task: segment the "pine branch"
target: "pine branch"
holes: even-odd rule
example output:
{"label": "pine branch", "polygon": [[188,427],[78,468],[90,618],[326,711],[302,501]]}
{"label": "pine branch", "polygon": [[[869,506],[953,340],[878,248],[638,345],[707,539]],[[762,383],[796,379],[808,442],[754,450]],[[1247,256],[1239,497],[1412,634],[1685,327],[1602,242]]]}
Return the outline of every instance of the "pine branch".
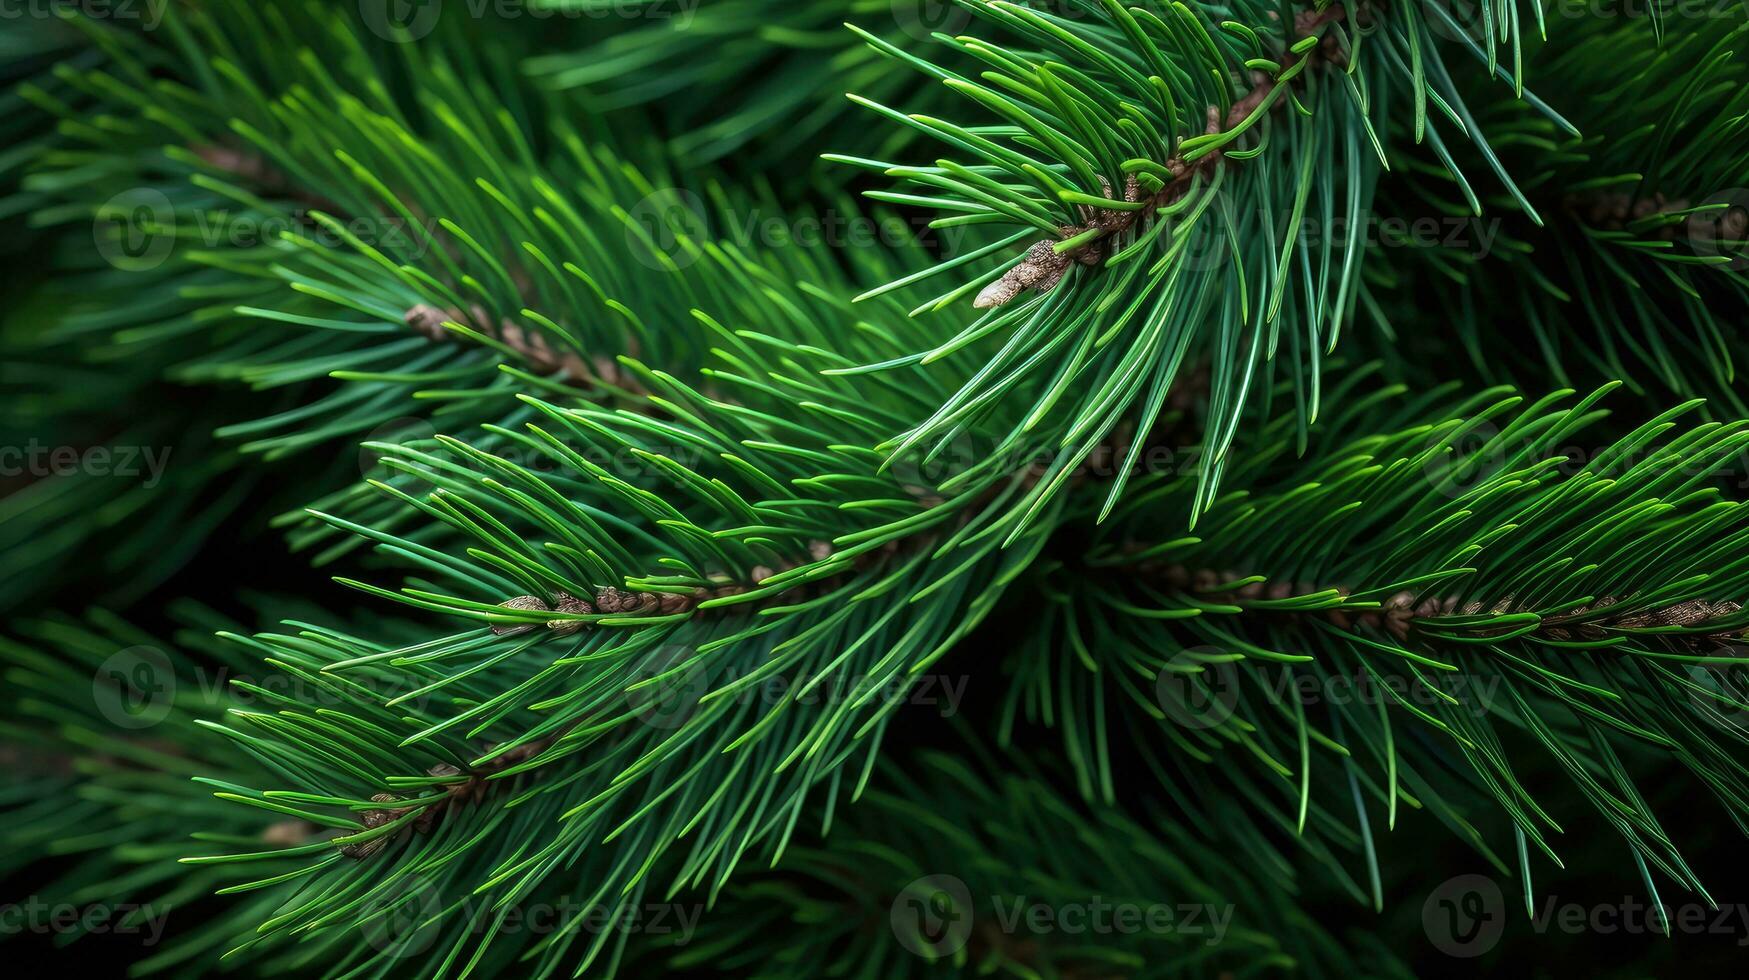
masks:
{"label": "pine branch", "polygon": [[[1743,345],[1732,314],[1749,296],[1744,257],[1749,251],[1749,213],[1738,189],[1749,185],[1743,65],[1737,57],[1749,27],[1740,16],[1676,20],[1658,46],[1645,45],[1646,24],[1575,24],[1562,31],[1534,60],[1538,75],[1560,77],[1577,93],[1567,107],[1584,137],[1522,113],[1515,102],[1496,102],[1480,114],[1479,124],[1498,136],[1502,161],[1524,184],[1519,201],[1478,201],[1464,180],[1409,156],[1398,167],[1409,179],[1384,207],[1407,223],[1433,213],[1449,223],[1467,211],[1486,217],[1464,221],[1460,242],[1393,249],[1397,258],[1376,282],[1374,314],[1393,334],[1392,345],[1419,361],[1462,354],[1489,380],[1514,381],[1530,376],[1523,361],[1497,356],[1506,347],[1534,350],[1528,365],[1562,383],[1581,386],[1620,379],[1653,406],[1704,393],[1716,418],[1749,412],[1733,381]],[[1391,321],[1419,315],[1399,308],[1386,291],[1452,312],[1452,330],[1433,337],[1420,330],[1394,330]],[[1496,309],[1524,309],[1507,333],[1496,327]],[[1472,153],[1461,160],[1466,167],[1483,163]]]}
{"label": "pine branch", "polygon": [[[916,307],[914,313],[944,310],[969,294],[986,315],[919,352],[864,367],[870,373],[969,348],[986,361],[948,400],[882,447],[899,454],[949,442],[963,419],[989,416],[1062,452],[1061,464],[1027,502],[1035,505],[1063,487],[1062,476],[1122,422],[1147,430],[1187,359],[1214,363],[1203,486],[1189,513],[1191,521],[1212,502],[1233,439],[1277,368],[1291,378],[1303,428],[1320,412],[1322,363],[1359,300],[1374,182],[1401,119],[1386,112],[1393,95],[1413,97],[1413,131],[1450,159],[1427,105],[1431,100],[1496,165],[1417,4],[1369,14],[1350,39],[1343,6],[1329,5],[1296,14],[1300,37],[1268,6],[1234,8],[1219,25],[1191,8],[1145,2],[1129,6],[1076,1],[1072,17],[1007,3],[960,3],[993,37],[938,37],[935,49],[986,69],[975,79],[869,36],[870,44],[977,104],[986,122],[969,126],[860,100],[889,120],[946,143],[955,158],[913,167],[840,155],[831,158],[894,178],[895,190],[872,192],[877,200],[938,211],[932,225],[980,235],[935,265],[893,282],[908,285],[984,263],[987,270]],[[997,258],[1030,238],[1035,242],[1016,263]],[[1527,99],[1556,126],[1567,126],[1547,105]],[[1116,506],[1124,487],[1113,486],[1108,506]],[[1323,60],[1339,70],[1312,71]]]}
{"label": "pine branch", "polygon": [[[1483,640],[1511,635],[1563,642],[1577,640],[1605,640],[1616,634],[1672,628],[1684,630],[1672,640],[1695,651],[1714,649],[1742,637],[1742,627],[1708,633],[1703,628],[1719,620],[1736,622],[1742,607],[1737,602],[1694,599],[1648,609],[1635,609],[1612,614],[1611,608],[1625,603],[1623,597],[1603,596],[1563,614],[1536,617],[1536,626],[1527,632],[1505,627],[1460,627],[1447,634],[1435,632],[1424,638],[1431,642]],[[1210,602],[1243,608],[1259,600],[1275,601],[1326,593],[1348,598],[1355,590],[1348,585],[1299,582],[1268,582],[1267,576],[1144,561],[1124,570],[1165,591],[1189,591]],[[1464,602],[1455,597],[1426,596],[1405,590],[1391,594],[1374,610],[1352,613],[1338,609],[1322,612],[1323,617],[1338,628],[1383,631],[1407,643],[1419,621],[1536,614],[1536,610],[1505,597],[1489,605],[1474,599]]]}
{"label": "pine branch", "polygon": [[[1337,937],[1297,907],[1294,885],[1224,825],[1149,809],[1136,815],[1112,806],[1084,806],[1058,795],[1046,767],[1022,757],[995,763],[970,735],[960,753],[929,751],[882,763],[854,807],[844,807],[825,841],[795,848],[771,871],[732,886],[685,947],[677,947],[665,965],[680,970],[705,966],[738,974],[783,962],[796,975],[823,975],[842,962],[879,962],[894,976],[985,975],[996,972],[1025,976],[1219,976],[1248,969],[1294,969],[1311,972],[1365,963],[1368,976],[1406,976],[1402,963],[1355,937]],[[1010,908],[1063,910],[1133,908],[1139,920],[1147,909],[1173,909],[1174,926],[1106,927],[1097,945],[1002,914]],[[1210,934],[1217,926],[1190,908],[1202,908],[1227,922],[1217,942]]]}
{"label": "pine branch", "polygon": [[889,151],[904,137],[876,131],[845,117],[839,104],[819,94],[858,90],[908,102],[924,93],[918,79],[890,71],[882,58],[862,46],[843,26],[848,16],[879,25],[880,36],[897,47],[912,45],[937,24],[938,9],[931,0],[804,0],[777,6],[757,0],[707,0],[694,6],[654,0],[635,8],[642,16],[627,17],[623,0],[566,0],[566,9],[587,14],[612,12],[620,16],[591,20],[591,29],[567,50],[534,55],[522,67],[543,86],[562,91],[585,90],[599,110],[643,123],[658,119],[677,153],[690,161],[731,163],[750,170],[773,164],[789,168],[821,146]]}
{"label": "pine branch", "polygon": [[[1086,587],[1094,605],[1062,625],[1098,621],[1104,637],[1049,640],[1036,657],[1091,650],[1125,675],[1181,679],[1225,711],[1196,714],[1171,736],[1187,759],[1214,760],[1229,739],[1250,747],[1277,775],[1254,785],[1292,828],[1331,819],[1312,805],[1314,788],[1359,776],[1363,757],[1376,767],[1360,785],[1370,806],[1394,809],[1409,791],[1479,847],[1483,840],[1449,801],[1454,794],[1491,796],[1531,846],[1558,861],[1546,835],[1561,826],[1528,790],[1499,727],[1518,733],[1515,750],[1537,745],[1649,866],[1704,895],[1704,889],[1634,785],[1634,775],[1597,746],[1637,746],[1687,767],[1739,821],[1749,794],[1728,749],[1746,735],[1730,718],[1744,704],[1735,693],[1749,574],[1738,557],[1746,531],[1744,504],[1723,499],[1713,482],[1749,439],[1742,423],[1676,429],[1674,409],[1574,463],[1568,449],[1599,422],[1598,393],[1564,408],[1558,395],[1527,406],[1495,391],[1437,422],[1336,443],[1298,470],[1293,485],[1277,489],[1265,457],[1253,457],[1258,493],[1235,492],[1197,536],[1137,548],[1149,512],[1192,490],[1185,477],[1161,484],[1150,504],[1120,511],[1075,582],[1103,572],[1118,584]],[[1298,700],[1301,677],[1317,691],[1344,677],[1374,685],[1384,700]],[[1392,727],[1437,731],[1461,756],[1465,779],[1448,782],[1449,758]],[[1177,709],[1131,682],[1121,699],[1164,721]],[[1432,698],[1406,698],[1403,688],[1432,692]]]}
{"label": "pine branch", "polygon": [[[986,489],[1015,474],[995,471],[967,492],[933,504],[914,498],[864,445],[904,403],[930,397],[926,386],[898,385],[885,402],[846,380],[795,370],[806,352],[783,339],[723,333],[729,362],[749,367],[782,350],[768,374],[711,372],[735,400],[713,401],[673,379],[634,365],[665,409],[664,416],[533,402],[544,421],[522,433],[499,433],[558,464],[548,471],[446,439],[444,457],[398,449],[397,463],[438,489],[424,499],[394,495],[454,536],[444,548],[336,520],[454,587],[414,580],[398,592],[346,580],[368,593],[492,626],[397,648],[328,633],[318,645],[291,635],[251,640],[275,664],[339,703],[315,719],[298,698],[277,698],[278,711],[234,712],[221,730],[293,780],[290,789],[228,794],[241,802],[287,814],[282,798],[306,801],[292,814],[315,824],[348,818],[356,829],[303,847],[313,880],[367,902],[389,898],[410,869],[442,868],[440,908],[480,891],[509,897],[550,886],[551,868],[586,859],[591,888],[629,902],[657,880],[718,890],[750,853],[781,854],[814,788],[856,778],[845,767],[871,763],[883,733],[918,678],[983,618],[1044,542],[1041,531],[1001,548],[1018,515]],[[478,956],[515,956],[520,940],[458,932],[432,955],[454,955],[479,940]],[[327,903],[302,903],[275,921],[274,933],[332,926]],[[346,681],[364,667],[404,673],[391,698]],[[542,948],[541,972],[577,967],[557,941]],[[200,864],[270,860],[280,852],[259,850],[189,859]],[[631,450],[642,471],[614,473],[593,462]],[[358,750],[356,763],[335,756],[328,746],[336,735]],[[583,966],[607,954],[599,936],[580,955]],[[371,870],[356,878],[339,874],[335,857]],[[527,821],[524,832],[486,831],[508,821]],[[848,487],[866,495],[860,506],[841,506]],[[785,685],[778,700],[759,696],[773,680]],[[528,594],[504,603],[504,589],[519,586]],[[783,406],[802,406],[801,420],[780,414]]]}
{"label": "pine branch", "polygon": [[[1225,157],[1217,148],[1195,160],[1187,159],[1183,151],[1158,164],[1166,179],[1158,189],[1144,199],[1139,179],[1133,171],[1126,180],[1122,201],[1131,207],[1115,210],[1095,205],[1080,205],[1084,224],[1060,229],[1057,240],[1046,239],[1030,247],[1020,263],[985,288],[974,298],[974,308],[990,308],[1008,304],[1028,289],[1044,292],[1056,287],[1074,262],[1094,267],[1107,259],[1107,241],[1124,233],[1145,231],[1149,218],[1166,211],[1192,189],[1193,181],[1209,179]],[[1344,61],[1332,37],[1322,37],[1318,32],[1323,25],[1342,21],[1346,8],[1338,3],[1320,11],[1303,11],[1295,16],[1294,41],[1283,61],[1279,77],[1253,70],[1251,90],[1229,106],[1223,118],[1217,106],[1209,106],[1207,136],[1237,137],[1250,126],[1250,117],[1261,109],[1282,107],[1285,103],[1275,98],[1278,88],[1291,83],[1297,68],[1330,48],[1330,61],[1340,68]],[[1112,186],[1101,178],[1102,197],[1112,198]],[[1320,42],[1301,55],[1301,41],[1310,39]]]}

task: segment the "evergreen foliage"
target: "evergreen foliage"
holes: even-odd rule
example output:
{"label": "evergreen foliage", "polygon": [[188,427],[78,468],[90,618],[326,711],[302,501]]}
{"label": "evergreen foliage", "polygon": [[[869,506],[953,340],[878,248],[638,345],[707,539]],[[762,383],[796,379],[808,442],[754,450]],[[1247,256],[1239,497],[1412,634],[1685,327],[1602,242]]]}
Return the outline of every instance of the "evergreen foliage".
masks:
{"label": "evergreen foliage", "polygon": [[[0,475],[2,873],[55,902],[127,908],[117,922],[169,932],[128,959],[132,975],[596,976],[701,970],[759,977],[1413,975],[1448,948],[1430,922],[1394,923],[1460,874],[1486,868],[1520,909],[1584,875],[1717,908],[1739,884],[1709,863],[1748,833],[1749,415],[1735,382],[1749,297],[1749,110],[1742,72],[1749,7],[1651,5],[1642,17],[1558,16],[1519,2],[1177,0],[573,0],[413,7],[275,2],[152,4],[150,22],[57,2],[0,25],[0,219],[7,227],[0,449],[26,465]],[[1022,920],[1089,906],[1171,911],[1177,924],[1083,935]],[[69,957],[116,932],[82,924],[52,937]]]}

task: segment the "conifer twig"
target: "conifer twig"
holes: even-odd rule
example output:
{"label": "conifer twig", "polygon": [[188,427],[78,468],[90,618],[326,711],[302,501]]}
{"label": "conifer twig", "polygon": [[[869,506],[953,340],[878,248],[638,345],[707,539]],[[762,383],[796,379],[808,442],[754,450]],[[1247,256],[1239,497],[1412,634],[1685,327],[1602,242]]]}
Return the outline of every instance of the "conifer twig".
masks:
{"label": "conifer twig", "polygon": [[[1607,595],[1559,615],[1544,617],[1532,634],[1556,641],[1604,639],[1608,630],[1636,630],[1674,627],[1689,629],[1732,616],[1743,609],[1739,602],[1693,599],[1656,608],[1613,614],[1605,611],[1625,600]],[[1361,627],[1386,631],[1402,642],[1412,636],[1417,619],[1468,616],[1498,616],[1532,611],[1508,596],[1490,604],[1474,600],[1463,602],[1454,597],[1422,596],[1405,590],[1394,593],[1372,610],[1336,609],[1318,610],[1334,625],[1346,630]],[[1131,572],[1159,581],[1174,589],[1188,590],[1215,601],[1234,604],[1259,600],[1279,600],[1333,591],[1345,598],[1355,591],[1349,586],[1286,581],[1268,582],[1236,572],[1144,561],[1133,566]],[[1715,633],[1682,635],[1684,643],[1726,642],[1743,637],[1745,627]],[[1479,638],[1507,631],[1497,628],[1472,631]],[[1227,583],[1241,583],[1235,588],[1222,587]]]}
{"label": "conifer twig", "polygon": [[457,310],[444,310],[428,304],[417,304],[404,314],[404,323],[415,332],[435,342],[443,343],[455,341],[457,336],[443,325],[447,322],[461,323],[515,351],[534,370],[559,376],[565,383],[578,387],[615,389],[639,397],[647,395],[647,390],[637,378],[623,369],[615,358],[600,356],[587,360],[578,352],[557,350],[540,332],[526,327],[507,317],[499,318],[495,325],[490,314],[478,304],[472,307],[470,317]]}
{"label": "conifer twig", "polygon": [[[1145,222],[1150,216],[1179,199],[1199,176],[1208,176],[1225,157],[1218,147],[1193,162],[1185,160],[1183,154],[1176,154],[1162,164],[1173,175],[1159,190],[1145,197],[1134,173],[1127,177],[1123,199],[1126,203],[1143,205],[1132,209],[1112,209],[1081,205],[1082,225],[1060,227],[1058,240],[1044,239],[1031,246],[1017,265],[979,292],[972,305],[980,310],[1005,305],[1029,289],[1044,293],[1057,285],[1074,263],[1095,266],[1104,258],[1104,243],[1112,237]],[[1278,86],[1289,84],[1260,71],[1253,71],[1251,90],[1230,105],[1224,117],[1214,105],[1207,108],[1207,135],[1236,131],[1265,103]],[[1345,19],[1345,5],[1336,3],[1322,11],[1301,11],[1295,18],[1295,34],[1309,38],[1326,25]],[[1323,46],[1314,46],[1302,55],[1290,51],[1284,59],[1281,71],[1286,73],[1303,59],[1310,59],[1324,52]],[[1059,243],[1090,235],[1090,239],[1067,249],[1059,249]],[[1102,190],[1109,199],[1114,189],[1101,177]],[[1327,59],[1339,60],[1339,53],[1324,53]]]}

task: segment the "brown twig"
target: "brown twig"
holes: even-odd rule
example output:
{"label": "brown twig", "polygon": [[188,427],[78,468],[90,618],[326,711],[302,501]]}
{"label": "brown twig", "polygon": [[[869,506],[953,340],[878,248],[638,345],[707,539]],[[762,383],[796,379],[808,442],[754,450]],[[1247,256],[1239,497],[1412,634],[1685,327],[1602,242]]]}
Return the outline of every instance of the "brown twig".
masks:
{"label": "brown twig", "polygon": [[[1218,147],[1195,161],[1187,161],[1177,153],[1162,164],[1173,176],[1158,190],[1144,198],[1135,174],[1127,176],[1123,199],[1126,203],[1144,205],[1130,210],[1079,206],[1083,224],[1060,227],[1058,239],[1044,239],[1031,246],[1018,264],[983,289],[974,300],[974,307],[982,309],[1006,305],[1028,289],[1044,292],[1055,287],[1074,264],[1096,265],[1105,258],[1105,241],[1151,218],[1159,209],[1171,205],[1187,192],[1196,177],[1209,175],[1225,157]],[[1207,134],[1235,131],[1282,83],[1262,72],[1252,72],[1252,89],[1230,105],[1224,117],[1214,105],[1207,108]],[[1337,3],[1321,11],[1301,11],[1294,20],[1297,37],[1313,36],[1320,28],[1345,18],[1345,5]],[[1321,44],[1302,55],[1289,52],[1283,60],[1283,73],[1304,59],[1319,56],[1340,63],[1340,48]],[[1092,232],[1093,238],[1068,250],[1057,251],[1057,244]],[[1102,192],[1110,199],[1114,189],[1101,177]]]}
{"label": "brown twig", "polygon": [[[418,817],[411,824],[412,829],[422,834],[427,833],[448,810],[482,798],[490,791],[492,778],[546,751],[560,736],[553,736],[520,744],[494,755],[466,770],[447,763],[440,763],[427,770],[428,775],[441,778],[464,777],[443,785],[444,793],[439,799],[397,807],[386,806],[362,811],[360,820],[365,830],[381,827],[411,812],[418,811]],[[340,847],[342,855],[356,859],[365,859],[378,852],[400,834],[391,834]],[[372,803],[387,804],[403,802],[403,798],[389,793],[379,793],[372,796]]]}
{"label": "brown twig", "polygon": [[482,307],[475,304],[467,315],[456,309],[444,309],[419,303],[404,313],[404,323],[415,332],[435,342],[444,343],[456,341],[459,336],[444,326],[446,322],[461,324],[510,348],[536,371],[556,375],[567,384],[585,388],[612,388],[637,396],[648,395],[647,390],[635,376],[624,370],[615,358],[600,356],[587,360],[578,352],[557,350],[541,332],[525,327],[507,317],[496,320]]}
{"label": "brown twig", "polygon": [[[688,592],[637,592],[610,586],[598,587],[588,601],[562,591],[554,592],[552,603],[533,595],[518,596],[498,604],[505,609],[574,615],[664,616],[695,613],[708,600],[742,595],[755,590],[774,575],[813,562],[821,562],[833,556],[830,543],[816,540],[810,543],[807,560],[780,562],[777,567],[755,566],[745,581],[736,581],[725,575],[713,576],[711,585],[697,587]],[[883,547],[859,554],[852,563],[853,570],[863,570],[883,562],[899,553],[932,546],[938,538],[931,532],[886,543]],[[560,636],[574,634],[589,624],[579,619],[549,619],[545,627]],[[499,624],[490,628],[500,635],[518,634],[536,628],[533,624]],[[771,603],[793,602],[801,585],[768,597]],[[757,603],[724,605],[723,612],[749,612]],[[835,581],[830,579],[812,584],[817,586]]]}
{"label": "brown twig", "polygon": [[305,214],[310,211],[320,211],[341,218],[347,217],[344,209],[333,201],[302,188],[283,171],[274,166],[261,155],[216,144],[204,144],[191,147],[192,152],[208,165],[250,185],[255,190],[266,195],[286,198],[302,205]]}
{"label": "brown twig", "polygon": [[[1617,597],[1605,597],[1565,613],[1544,617],[1531,635],[1557,641],[1602,640],[1613,630],[1641,630],[1671,627],[1692,628],[1735,615],[1743,608],[1736,602],[1696,599],[1648,610],[1611,614],[1605,611],[1621,603]],[[1416,620],[1530,612],[1509,596],[1490,605],[1479,601],[1461,602],[1454,597],[1418,597],[1410,591],[1399,591],[1383,601],[1376,610],[1329,609],[1315,611],[1343,630],[1362,628],[1386,632],[1403,642],[1415,632]],[[1230,604],[1262,600],[1278,600],[1332,591],[1346,597],[1352,594],[1351,588],[1302,582],[1249,582],[1234,589],[1222,589],[1222,584],[1249,577],[1236,572],[1189,568],[1179,564],[1142,562],[1130,567],[1135,574],[1155,578],[1174,589],[1184,590]],[[1682,634],[1685,643],[1719,643],[1741,638],[1743,627],[1707,634]],[[1473,632],[1482,637],[1507,631],[1478,629]]]}

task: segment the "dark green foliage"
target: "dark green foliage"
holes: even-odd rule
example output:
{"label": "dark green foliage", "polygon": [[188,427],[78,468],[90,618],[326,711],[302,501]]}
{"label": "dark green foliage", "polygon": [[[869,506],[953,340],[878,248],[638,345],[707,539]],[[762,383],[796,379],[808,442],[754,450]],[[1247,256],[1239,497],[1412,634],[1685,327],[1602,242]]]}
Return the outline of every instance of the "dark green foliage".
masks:
{"label": "dark green foliage", "polygon": [[[1736,883],[1704,861],[1749,828],[1745,748],[1749,421],[1733,388],[1745,297],[1743,9],[1570,22],[1531,4],[824,0],[782,5],[716,0],[660,17],[657,4],[551,0],[530,11],[450,3],[396,27],[374,7],[174,2],[149,27],[63,6],[0,34],[0,218],[8,227],[0,448],[68,448],[79,463],[0,475],[5,872],[60,900],[185,910],[135,973],[545,977],[703,969],[759,977],[1405,975],[1434,934],[1392,932],[1388,917],[1467,869],[1432,863],[1452,841],[1505,882],[1514,908],[1582,874],[1655,897],[1672,882],[1706,903]],[[1008,902],[1060,910],[1105,901],[1230,912],[1218,940],[1168,927],[1090,937],[991,919]],[[163,473],[126,480],[88,460],[91,447],[168,453]],[[1486,233],[1487,249],[1392,232],[1426,218]],[[649,929],[652,909],[681,916],[681,931]],[[533,910],[583,910],[531,928]]]}
{"label": "dark green foliage", "polygon": [[[1566,111],[1585,136],[1575,136],[1502,100],[1480,116],[1525,193],[1524,204],[1495,193],[1485,204],[1467,205],[1448,177],[1407,160],[1408,181],[1393,204],[1400,214],[1449,220],[1472,210],[1482,216],[1463,223],[1476,230],[1459,247],[1406,250],[1407,262],[1391,267],[1384,295],[1415,297],[1415,307],[1448,309],[1456,336],[1481,372],[1492,378],[1551,377],[1558,383],[1583,385],[1618,378],[1655,406],[1686,394],[1705,395],[1721,418],[1742,416],[1745,405],[1734,384],[1742,349],[1738,332],[1749,291],[1743,255],[1749,235],[1741,217],[1749,203],[1749,98],[1743,50],[1749,26],[1724,3],[1649,46],[1642,35],[1652,24],[1571,24],[1572,42],[1543,52],[1533,70],[1564,79],[1585,94]],[[1415,312],[1382,305],[1389,332],[1416,349]],[[1496,356],[1503,348],[1523,348],[1533,359],[1530,364]],[[1593,326],[1582,335],[1570,330],[1576,320]]]}

